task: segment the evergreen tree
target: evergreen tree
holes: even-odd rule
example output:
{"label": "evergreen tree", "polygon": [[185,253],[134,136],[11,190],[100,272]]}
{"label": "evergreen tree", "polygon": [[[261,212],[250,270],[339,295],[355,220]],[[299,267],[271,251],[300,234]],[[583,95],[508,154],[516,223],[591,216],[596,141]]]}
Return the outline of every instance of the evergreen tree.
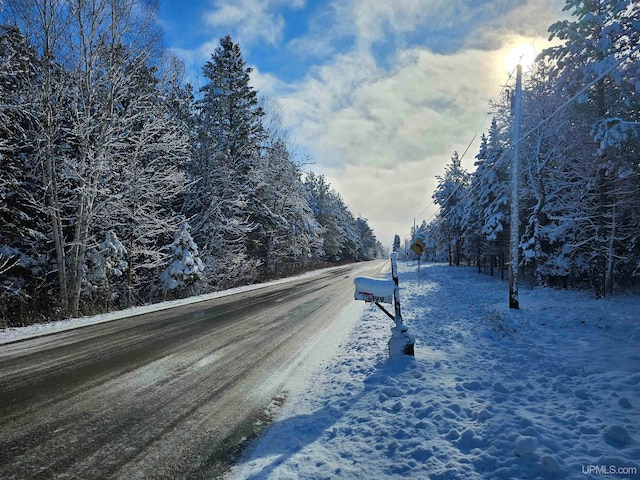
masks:
{"label": "evergreen tree", "polygon": [[248,252],[252,257],[261,259],[263,276],[268,277],[297,270],[307,266],[317,258],[321,243],[320,227],[307,203],[304,186],[302,182],[300,169],[291,158],[289,150],[283,139],[275,138],[272,143],[267,145],[265,157],[262,162],[262,167],[256,172],[258,181],[254,200],[260,207],[261,217],[254,217],[257,227],[250,233],[248,241]]}
{"label": "evergreen tree", "polygon": [[329,262],[336,263],[356,260],[358,246],[359,246],[356,220],[347,208],[339,194],[332,189],[324,176],[310,173],[306,175],[305,184],[307,191],[309,205],[322,229],[323,247],[323,259]]}
{"label": "evergreen tree", "polygon": [[370,227],[366,218],[358,217],[356,220],[356,230],[358,238],[358,248],[355,255],[355,261],[367,261],[383,257],[383,250],[380,243],[376,238],[373,231]]}
{"label": "evergreen tree", "polygon": [[199,256],[198,248],[191,236],[189,232],[189,226],[185,221],[176,233],[173,242],[170,247],[171,252],[170,263],[161,274],[160,277],[164,290],[173,292],[175,296],[189,295],[193,293],[193,289],[195,285],[202,277],[204,269],[204,265]]}
{"label": "evergreen tree", "polygon": [[164,72],[169,78],[158,78],[155,68],[149,66],[144,55],[124,60],[123,75],[118,95],[114,97],[118,114],[114,122],[118,138],[111,146],[108,171],[103,174],[102,181],[109,186],[102,190],[100,198],[101,213],[96,220],[96,232],[115,227],[128,251],[128,265],[126,275],[121,280],[126,280],[127,304],[134,304],[138,298],[142,303],[153,293],[159,270],[166,264],[166,253],[163,248],[168,240],[167,232],[175,231],[183,221],[183,216],[175,208],[186,187],[186,178],[183,169],[190,157],[189,133],[174,111],[173,75],[177,73],[170,70]]}
{"label": "evergreen tree", "polygon": [[[484,182],[479,173],[486,166],[484,166],[488,153],[488,140],[486,135],[482,133],[481,140],[480,150],[476,157],[475,163],[476,169],[471,175],[470,182],[469,194],[463,202],[463,210],[464,240],[463,244],[465,256],[470,259],[475,258],[479,271],[489,257],[488,242],[483,232],[483,218],[479,213],[482,208],[481,204],[484,194],[481,187]],[[427,229],[425,224],[421,229],[424,235]]]}
{"label": "evergreen tree", "polygon": [[508,251],[510,218],[510,164],[511,154],[507,152],[508,137],[510,132],[506,127],[500,126],[495,118],[490,126],[487,147],[484,159],[478,159],[476,174],[478,185],[479,206],[482,225],[482,234],[486,243],[486,253],[489,257],[491,268],[499,263],[502,276],[504,263]]}
{"label": "evergreen tree", "polygon": [[260,159],[260,149],[264,136],[262,121],[264,114],[257,97],[257,92],[249,85],[251,68],[247,68],[239,46],[228,35],[220,39],[220,45],[212,55],[212,59],[205,64],[202,70],[205,78],[210,82],[201,88],[202,99],[197,104],[201,117],[202,140],[207,139],[214,150],[213,156],[234,174],[237,181],[247,183],[248,178]]}
{"label": "evergreen tree", "polygon": [[[585,177],[594,181],[584,186],[588,194],[581,205],[583,209],[582,218],[590,219],[580,228],[581,235],[589,245],[589,270],[593,289],[597,298],[604,296],[607,290],[612,290],[614,270],[618,255],[617,250],[628,238],[625,211],[638,206],[626,197],[637,185],[627,173],[636,169],[638,139],[635,122],[638,112],[638,100],[637,79],[640,72],[638,16],[640,9],[637,3],[630,0],[590,0],[586,1],[568,0],[564,9],[570,11],[574,19],[558,22],[550,27],[551,36],[565,41],[560,45],[545,52],[556,65],[557,87],[569,97],[579,93],[585,85],[592,85],[580,98],[574,109],[574,131],[583,151],[578,160],[582,164]],[[634,121],[629,122],[629,114]]]}
{"label": "evergreen tree", "polygon": [[127,250],[118,237],[115,231],[111,230],[106,233],[105,240],[96,248],[89,251],[87,266],[88,272],[86,277],[84,295],[89,297],[94,305],[103,304],[106,311],[110,311],[115,306],[124,306],[125,289],[117,288],[121,278],[126,275],[128,268],[128,254]]}
{"label": "evergreen tree", "polygon": [[194,185],[186,203],[186,211],[194,217],[194,237],[201,247],[207,266],[207,281],[213,287],[234,285],[253,278],[257,275],[258,262],[247,257],[247,236],[256,226],[254,222],[259,208],[253,200],[256,189],[255,169],[259,166],[263,136],[262,118],[263,112],[258,103],[257,94],[249,84],[251,69],[246,67],[238,44],[234,43],[228,35],[220,39],[220,45],[203,68],[203,75],[209,81],[201,90],[202,98],[196,102],[197,115],[196,126],[196,147],[193,161],[188,169]]}
{"label": "evergreen tree", "polygon": [[451,159],[451,163],[446,166],[444,177],[436,177],[438,180],[438,185],[433,195],[434,204],[440,205],[439,216],[446,236],[449,250],[449,260],[450,264],[460,265],[462,257],[462,248],[464,225],[463,221],[464,215],[464,202],[469,186],[469,174],[463,169],[457,152],[454,153]]}
{"label": "evergreen tree", "polygon": [[47,226],[40,215],[40,198],[44,189],[42,183],[37,175],[38,166],[34,161],[32,140],[34,125],[34,116],[30,108],[37,90],[39,63],[38,55],[28,44],[26,39],[16,26],[1,26],[0,31],[0,270],[2,274],[0,282],[0,323],[7,325],[20,325],[38,316],[41,312],[47,314],[54,313],[50,309],[51,302],[46,299],[48,251]]}
{"label": "evergreen tree", "polygon": [[568,150],[575,148],[567,135],[559,135],[571,121],[566,110],[559,110],[566,99],[554,89],[554,82],[550,81],[551,65],[539,59],[534,69],[525,78],[523,90],[523,110],[527,113],[523,121],[523,130],[530,133],[521,143],[522,168],[524,175],[522,198],[525,217],[523,223],[525,227],[522,240],[523,262],[533,268],[537,285],[552,284],[566,280],[574,268],[572,258],[566,255],[565,245],[574,243],[575,239],[567,221],[574,214],[562,204],[571,190],[566,188],[562,189],[565,195],[558,195],[558,186],[565,183],[562,179],[571,167],[565,160]]}

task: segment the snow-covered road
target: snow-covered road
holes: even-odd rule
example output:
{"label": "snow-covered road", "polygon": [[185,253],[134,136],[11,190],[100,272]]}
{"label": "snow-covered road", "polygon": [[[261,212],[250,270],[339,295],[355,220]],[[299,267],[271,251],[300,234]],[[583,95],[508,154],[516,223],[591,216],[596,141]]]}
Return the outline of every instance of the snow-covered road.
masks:
{"label": "snow-covered road", "polygon": [[[337,353],[324,345],[338,345],[360,317],[363,305],[353,302],[352,277],[381,273],[388,268],[386,263],[370,263],[335,268],[251,290],[166,309],[75,329],[65,328],[88,322],[78,321],[57,325],[65,331],[1,345],[0,355],[0,479],[51,478],[168,478],[215,478],[228,449],[237,438],[247,434],[284,381],[313,370],[313,364]],[[4,339],[23,336],[16,331],[7,333]]]}
{"label": "snow-covered road", "polygon": [[418,282],[415,264],[400,263],[401,298],[405,322],[416,337],[416,357],[394,362],[387,361],[386,343],[390,336],[391,321],[374,307],[369,307],[338,355],[310,378],[306,387],[290,393],[275,422],[253,446],[227,478],[235,480],[258,479],[471,479],[640,478],[640,297],[622,296],[595,301],[587,292],[520,288],[520,311],[508,310],[508,284],[470,269],[435,265],[422,266],[422,282]]}

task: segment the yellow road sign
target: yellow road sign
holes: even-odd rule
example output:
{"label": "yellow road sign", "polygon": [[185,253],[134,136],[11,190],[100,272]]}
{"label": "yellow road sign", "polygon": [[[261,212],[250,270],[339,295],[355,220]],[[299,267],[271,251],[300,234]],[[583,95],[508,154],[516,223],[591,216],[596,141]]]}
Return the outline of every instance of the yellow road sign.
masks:
{"label": "yellow road sign", "polygon": [[421,240],[417,240],[411,247],[412,250],[418,255],[422,255],[423,252],[426,247],[425,243]]}

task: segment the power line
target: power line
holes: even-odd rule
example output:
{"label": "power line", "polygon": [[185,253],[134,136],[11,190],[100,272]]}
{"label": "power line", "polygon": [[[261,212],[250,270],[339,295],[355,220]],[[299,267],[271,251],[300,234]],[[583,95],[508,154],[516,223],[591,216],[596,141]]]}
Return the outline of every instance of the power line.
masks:
{"label": "power line", "polygon": [[[612,71],[640,50],[640,45],[638,45],[626,55],[614,63],[567,100],[549,115],[542,120],[536,125],[520,136],[520,139],[509,148],[506,149],[498,158],[493,165],[481,178],[485,177],[495,169],[511,150],[515,146],[525,139],[531,134],[561,112],[577,99],[583,95],[588,89],[601,80]],[[461,205],[481,182],[476,182],[473,188],[467,191],[465,197],[454,205],[442,218],[446,218],[449,213]],[[458,184],[444,202],[445,204],[460,188],[460,184]],[[429,221],[435,217],[433,214],[428,220]]]}
{"label": "power line", "polygon": [[[462,160],[477,137],[477,136],[479,129],[474,135],[473,137],[467,146],[460,159],[461,162]],[[427,209],[434,205],[434,203],[433,198],[429,203],[416,217],[420,217],[423,213],[425,213]]]}
{"label": "power line", "polygon": [[[545,21],[540,24],[541,25],[536,34],[529,44],[530,47],[535,47],[535,42],[540,36],[542,32],[556,14],[560,7],[560,3],[552,12]],[[498,93],[498,98],[500,98],[508,86],[513,77],[517,67],[515,67],[512,71],[508,73],[508,77]],[[480,130],[484,124],[480,124],[473,137],[460,158],[461,162],[477,137]],[[432,198],[427,205],[416,217],[420,218],[429,208],[435,205],[433,198]],[[427,222],[431,221],[436,215],[433,214],[427,219]],[[525,51],[520,55],[519,62],[524,57]]]}
{"label": "power line", "polygon": [[[480,130],[483,126],[484,122],[479,125],[476,131],[471,140],[468,144],[460,159],[461,162],[462,160],[477,137]],[[500,98],[508,86],[513,76],[513,72],[511,72],[508,77],[506,81],[501,88],[497,98]],[[416,217],[420,217],[431,207],[435,205],[433,198],[432,198],[427,205]],[[428,218],[426,219],[427,223],[432,220],[436,216],[433,214]],[[445,201],[449,200],[449,196]],[[453,195],[454,191],[451,195]]]}

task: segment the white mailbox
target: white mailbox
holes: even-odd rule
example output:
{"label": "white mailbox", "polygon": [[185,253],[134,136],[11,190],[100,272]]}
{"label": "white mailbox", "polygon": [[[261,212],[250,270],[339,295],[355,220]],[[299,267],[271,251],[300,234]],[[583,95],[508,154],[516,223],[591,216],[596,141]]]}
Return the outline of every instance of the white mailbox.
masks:
{"label": "white mailbox", "polygon": [[387,280],[362,277],[358,277],[354,279],[355,288],[355,292],[354,296],[355,300],[364,300],[365,302],[388,303],[393,303],[395,284],[393,280]]}

